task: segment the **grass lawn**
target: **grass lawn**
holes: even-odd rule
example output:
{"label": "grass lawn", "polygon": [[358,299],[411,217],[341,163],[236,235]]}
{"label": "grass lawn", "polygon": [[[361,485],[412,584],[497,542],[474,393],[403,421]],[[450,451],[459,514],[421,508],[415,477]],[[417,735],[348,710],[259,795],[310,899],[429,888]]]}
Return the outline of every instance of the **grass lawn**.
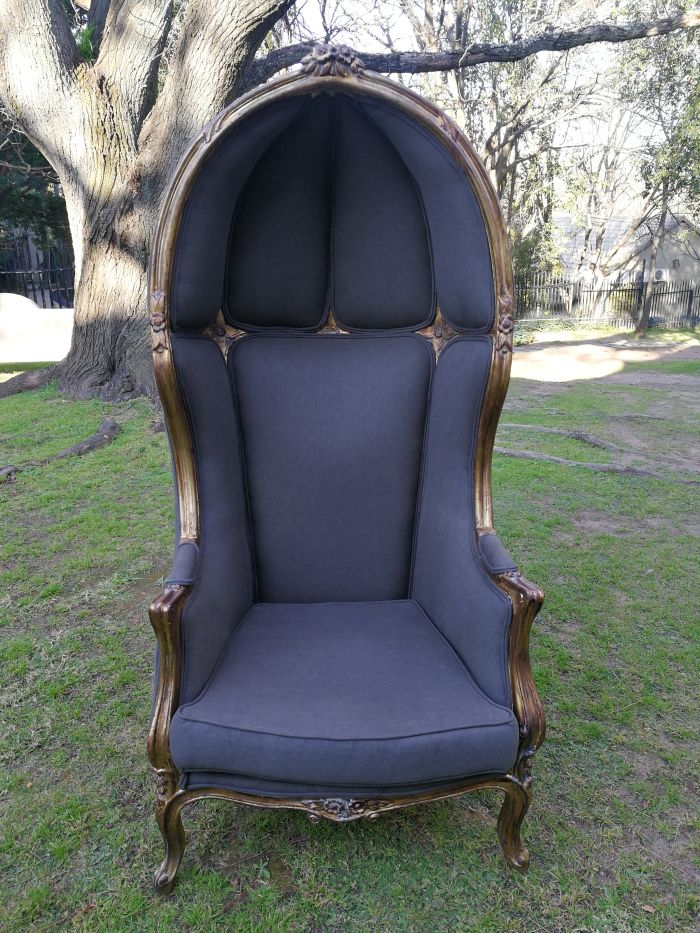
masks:
{"label": "grass lawn", "polygon": [[[700,454],[700,363],[638,364],[605,379],[562,383],[514,380],[503,422],[580,429],[626,449],[627,462],[650,466],[665,480],[592,472],[582,468],[496,456],[494,474],[497,528],[528,577],[545,587],[546,602],[532,636],[534,670],[549,719],[548,738],[535,763],[535,799],[524,829],[533,864],[527,878],[509,872],[500,854],[495,825],[501,796],[494,790],[383,816],[377,823],[314,826],[300,813],[250,810],[211,801],[185,810],[188,847],[173,898],[163,900],[152,894],[152,874],[163,852],[152,812],[154,789],[145,752],[154,641],[145,612],[167,569],[172,540],[171,479],[165,434],[152,432],[154,413],[145,401],[118,405],[65,401],[50,387],[0,401],[0,466],[44,458],[92,434],[107,413],[121,422],[123,432],[100,451],[17,473],[15,482],[0,484],[0,930],[8,930],[470,931],[690,931],[700,923],[698,836],[698,731],[700,487],[681,483]],[[616,457],[571,438],[510,427],[500,432],[498,444],[599,463]]]}

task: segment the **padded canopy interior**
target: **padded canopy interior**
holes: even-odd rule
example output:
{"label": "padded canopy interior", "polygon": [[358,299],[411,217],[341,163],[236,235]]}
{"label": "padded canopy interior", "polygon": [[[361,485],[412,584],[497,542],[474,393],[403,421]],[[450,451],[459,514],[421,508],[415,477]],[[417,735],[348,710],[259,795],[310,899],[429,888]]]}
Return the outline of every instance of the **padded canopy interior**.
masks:
{"label": "padded canopy interior", "polygon": [[224,135],[201,166],[186,203],[177,237],[170,301],[172,325],[179,330],[203,330],[222,308],[228,323],[249,331],[276,328],[312,331],[322,327],[330,308],[339,324],[352,331],[419,329],[432,321],[438,304],[446,320],[459,332],[487,332],[493,320],[493,282],[487,234],[480,207],[467,175],[448,151],[428,130],[393,106],[370,97],[338,92],[291,97],[262,106]]}

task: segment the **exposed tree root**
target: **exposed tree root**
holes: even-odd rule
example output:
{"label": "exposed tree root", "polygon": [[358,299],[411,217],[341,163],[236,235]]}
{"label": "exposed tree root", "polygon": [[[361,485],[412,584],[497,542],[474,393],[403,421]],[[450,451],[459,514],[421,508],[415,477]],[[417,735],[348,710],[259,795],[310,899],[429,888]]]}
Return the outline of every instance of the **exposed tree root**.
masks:
{"label": "exposed tree root", "polygon": [[700,480],[681,480],[673,479],[645,469],[615,464],[575,461],[556,456],[528,450],[517,450],[495,446],[494,451],[503,455],[523,459],[549,462],[570,467],[579,467],[598,472],[608,472],[618,474],[657,479],[673,483],[687,485],[700,485]]}
{"label": "exposed tree root", "polygon": [[22,392],[40,388],[47,384],[53,377],[55,370],[54,366],[43,369],[26,371],[19,374],[0,384],[0,398],[8,397]]}
{"label": "exposed tree root", "polygon": [[573,429],[569,430],[539,425],[519,423],[502,423],[499,427],[506,428],[512,428],[526,430],[539,433],[545,433],[558,435],[581,441],[593,447],[613,452],[629,452],[622,448],[612,443],[598,438],[583,431]]}
{"label": "exposed tree root", "polygon": [[28,468],[43,466],[55,461],[75,456],[81,456],[89,452],[100,449],[110,443],[121,431],[121,426],[111,419],[105,419],[97,432],[86,439],[49,457],[39,460],[30,461],[20,466],[8,465],[0,469],[0,481],[13,482],[16,474]]}
{"label": "exposed tree root", "polygon": [[606,415],[607,418],[611,420],[634,420],[647,421],[651,420],[660,421],[669,421],[670,419],[663,416],[637,413],[611,413]]}
{"label": "exposed tree root", "polygon": [[661,478],[656,473],[639,468],[623,466],[615,464],[575,461],[569,459],[530,450],[515,450],[496,446],[493,450],[504,455],[523,459],[545,461],[573,467],[581,467],[598,472],[608,472],[656,478]]}

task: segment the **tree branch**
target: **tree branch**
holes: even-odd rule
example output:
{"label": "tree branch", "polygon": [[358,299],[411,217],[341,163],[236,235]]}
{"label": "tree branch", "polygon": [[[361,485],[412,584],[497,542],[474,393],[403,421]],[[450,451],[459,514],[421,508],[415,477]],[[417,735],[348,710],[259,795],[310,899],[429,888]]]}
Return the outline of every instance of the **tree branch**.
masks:
{"label": "tree branch", "polygon": [[83,441],[63,450],[58,453],[40,460],[29,461],[20,466],[8,465],[0,468],[0,482],[14,482],[18,473],[29,468],[34,468],[44,466],[57,460],[66,459],[73,456],[82,456],[88,453],[102,448],[116,438],[121,431],[121,426],[112,419],[108,418],[102,422],[97,432]]}
{"label": "tree branch", "polygon": [[173,15],[173,0],[115,0],[107,8],[99,54],[95,67],[98,72],[106,76],[117,87],[126,112],[131,129],[136,138],[146,114],[154,104],[160,59],[165,46]]}
{"label": "tree branch", "polygon": [[0,5],[0,99],[14,122],[45,154],[53,152],[55,120],[50,119],[62,107],[67,118],[70,104],[75,92],[75,71],[79,63],[79,54],[66,16],[59,0],[4,0]]}
{"label": "tree branch", "polygon": [[[574,30],[561,30],[547,29],[541,34],[509,43],[477,43],[459,51],[419,52],[357,53],[368,69],[383,73],[418,73],[457,70],[491,62],[516,62],[540,52],[551,51],[560,52],[594,43],[617,43],[667,34],[671,32],[695,28],[700,25],[700,8],[696,10],[659,20],[617,24],[599,22]],[[312,43],[300,43],[295,45],[275,50],[252,64],[246,79],[246,87],[252,87],[265,81],[280,70],[299,63],[312,47]]]}
{"label": "tree branch", "polygon": [[140,146],[144,161],[143,171],[157,190],[160,179],[167,178],[173,171],[182,154],[204,125],[211,119],[240,92],[242,82],[255,52],[268,32],[292,4],[293,0],[220,0],[215,5],[209,0],[189,0],[162,89],[141,130]]}

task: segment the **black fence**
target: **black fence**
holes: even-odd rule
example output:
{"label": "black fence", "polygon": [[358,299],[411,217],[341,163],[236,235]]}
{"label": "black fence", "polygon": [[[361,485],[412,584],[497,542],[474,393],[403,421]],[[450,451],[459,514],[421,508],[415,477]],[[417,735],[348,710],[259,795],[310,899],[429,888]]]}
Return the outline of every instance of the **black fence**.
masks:
{"label": "black fence", "polygon": [[[515,315],[517,320],[527,322],[610,324],[623,327],[634,327],[641,316],[644,293],[644,284],[594,284],[575,280],[567,276],[537,273],[532,276],[515,276]],[[72,307],[74,302],[74,264],[70,247],[62,243],[33,247],[25,236],[8,243],[0,243],[0,291],[24,295],[42,308]],[[650,321],[650,327],[695,327],[700,325],[700,286],[691,280],[654,283]]]}
{"label": "black fence", "polygon": [[[599,285],[574,280],[567,277],[540,273],[529,277],[515,276],[515,315],[517,320],[531,322],[561,322],[565,321],[634,327],[641,316],[645,286],[641,284],[609,284]],[[693,281],[663,281],[654,283],[649,326],[668,327],[694,327],[700,325],[700,287]]]}
{"label": "black fence", "polygon": [[7,292],[25,296],[41,307],[51,308],[74,307],[74,263],[72,253],[69,247],[63,243],[39,245],[29,241],[25,236],[9,242],[0,243],[0,293]]}

